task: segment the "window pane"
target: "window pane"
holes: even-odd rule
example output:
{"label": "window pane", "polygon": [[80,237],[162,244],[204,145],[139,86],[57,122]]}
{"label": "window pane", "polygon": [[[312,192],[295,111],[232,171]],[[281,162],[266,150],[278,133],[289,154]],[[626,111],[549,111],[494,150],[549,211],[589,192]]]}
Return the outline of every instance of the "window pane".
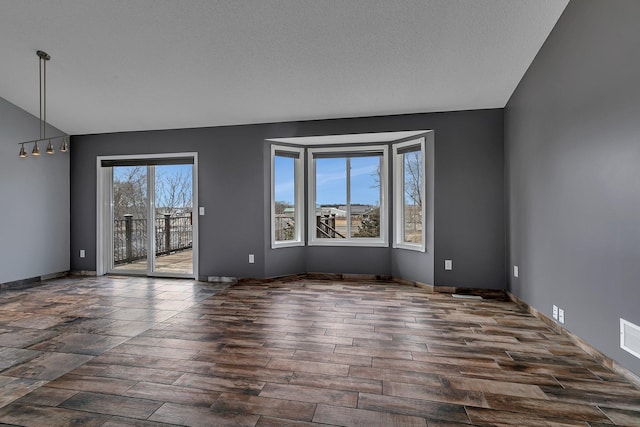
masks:
{"label": "window pane", "polygon": [[316,204],[315,208],[316,212],[316,238],[346,238],[346,231],[347,177],[346,172],[347,158],[320,158],[315,160],[316,174],[315,180],[316,184],[315,195],[316,193]]}
{"label": "window pane", "polygon": [[350,178],[351,190],[350,195],[351,202],[350,206],[351,216],[351,237],[359,237],[380,238],[380,214],[381,182],[380,169],[382,156],[377,156],[357,157],[350,158]]}
{"label": "window pane", "polygon": [[422,156],[420,150],[403,154],[403,160],[404,178],[403,187],[404,193],[403,208],[404,230],[403,241],[409,243],[422,243],[422,205],[423,201],[422,188],[422,183],[423,177]]}
{"label": "window pane", "polygon": [[356,246],[387,246],[387,234],[386,213],[383,205],[387,188],[384,180],[387,174],[387,157],[388,147],[379,145],[367,146],[308,148],[308,158],[310,175],[309,201],[310,205],[308,225],[309,244]]}
{"label": "window pane", "polygon": [[148,197],[147,184],[147,166],[113,166],[113,173],[112,203],[113,209],[113,269],[146,271],[148,251],[147,238]]}
{"label": "window pane", "polygon": [[295,158],[279,156],[274,156],[274,194],[275,216],[274,220],[275,236],[275,241],[284,241],[295,240],[296,236],[295,211]]}

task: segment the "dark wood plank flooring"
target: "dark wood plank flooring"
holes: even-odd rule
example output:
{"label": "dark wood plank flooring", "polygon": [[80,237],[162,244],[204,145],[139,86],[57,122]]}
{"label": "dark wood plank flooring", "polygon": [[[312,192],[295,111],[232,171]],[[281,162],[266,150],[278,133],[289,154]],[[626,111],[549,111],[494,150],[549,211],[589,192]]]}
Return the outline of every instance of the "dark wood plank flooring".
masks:
{"label": "dark wood plank flooring", "polygon": [[445,294],[430,294],[421,289],[395,283],[306,280],[228,285],[169,279],[110,277],[78,278],[70,277],[26,290],[0,292],[0,424],[31,426],[150,426],[173,425],[202,426],[470,426],[640,426],[640,390],[600,364],[582,350],[510,301],[495,294],[484,300],[455,299]]}

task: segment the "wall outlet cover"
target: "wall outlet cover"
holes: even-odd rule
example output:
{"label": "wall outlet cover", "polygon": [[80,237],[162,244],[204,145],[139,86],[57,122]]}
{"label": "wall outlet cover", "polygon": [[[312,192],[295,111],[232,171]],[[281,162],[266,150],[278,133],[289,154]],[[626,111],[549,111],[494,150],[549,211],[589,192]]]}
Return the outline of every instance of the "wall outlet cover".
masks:
{"label": "wall outlet cover", "polygon": [[452,260],[445,260],[444,266],[445,270],[452,270]]}
{"label": "wall outlet cover", "polygon": [[518,278],[519,276],[519,267],[516,265],[514,265],[513,272],[515,278]]}
{"label": "wall outlet cover", "polygon": [[558,320],[558,306],[554,305],[553,306],[552,315],[554,320]]}
{"label": "wall outlet cover", "polygon": [[566,323],[565,322],[565,314],[564,309],[558,309],[558,321],[562,324]]}

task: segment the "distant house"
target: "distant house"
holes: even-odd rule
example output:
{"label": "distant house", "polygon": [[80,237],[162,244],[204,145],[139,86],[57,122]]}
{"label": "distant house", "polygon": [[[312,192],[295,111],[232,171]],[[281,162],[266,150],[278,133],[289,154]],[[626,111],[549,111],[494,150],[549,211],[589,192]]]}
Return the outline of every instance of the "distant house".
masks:
{"label": "distant house", "polygon": [[[351,205],[351,215],[364,215],[368,214],[373,210],[377,208],[377,206],[352,204],[354,205]],[[346,205],[342,205],[338,207],[338,209],[343,211],[346,213],[347,206]]]}
{"label": "distant house", "polygon": [[329,216],[342,217],[342,218],[346,217],[346,207],[341,207],[339,208],[331,206],[321,206],[316,208],[316,216]]}

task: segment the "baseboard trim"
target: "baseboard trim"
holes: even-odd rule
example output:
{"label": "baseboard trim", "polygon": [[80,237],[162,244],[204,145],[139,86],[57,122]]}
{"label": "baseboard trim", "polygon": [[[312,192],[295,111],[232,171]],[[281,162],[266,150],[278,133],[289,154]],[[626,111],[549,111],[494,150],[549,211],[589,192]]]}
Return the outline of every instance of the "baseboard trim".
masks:
{"label": "baseboard trim", "polygon": [[627,379],[640,390],[640,377],[624,367],[614,360],[607,356],[580,337],[576,335],[567,329],[527,303],[512,293],[508,291],[506,293],[510,300],[522,307],[535,317],[542,321],[554,331],[569,338],[579,347],[590,355],[601,364]]}
{"label": "baseboard trim", "polygon": [[69,271],[65,271],[63,272],[53,273],[46,275],[41,276],[39,280],[44,281],[61,278],[65,277],[69,275]]}
{"label": "baseboard trim", "polygon": [[331,273],[310,272],[306,273],[302,273],[264,278],[242,278],[238,279],[238,283],[271,283],[276,281],[285,282],[300,280],[352,281],[368,281],[393,282],[422,289],[429,293],[470,294],[482,296],[486,298],[507,300],[508,299],[505,295],[505,291],[479,288],[469,288],[449,286],[436,286],[395,276],[370,274],[344,273]]}
{"label": "baseboard trim", "polygon": [[434,285],[422,283],[423,282],[414,281],[394,276],[391,280],[397,283],[409,286],[417,287],[425,290],[430,293],[438,292],[434,289]]}
{"label": "baseboard trim", "polygon": [[266,278],[242,278],[237,281],[240,283],[254,282],[259,283],[271,283],[276,281],[285,282],[289,282],[299,280],[312,280],[345,281],[393,281],[392,277],[386,275],[364,274],[342,273],[323,273],[311,272],[309,273],[303,273],[278,276],[274,276]]}
{"label": "baseboard trim", "polygon": [[251,278],[242,278],[237,281],[240,283],[246,283],[250,282],[259,283],[271,283],[277,281],[284,282],[288,282],[300,280],[317,280],[340,281],[368,281],[393,282],[409,286],[416,287],[423,289],[430,293],[434,293],[434,286],[420,282],[405,279],[388,275],[362,274],[346,273],[325,273],[311,272],[309,273],[302,273],[279,276],[275,276],[261,279]]}
{"label": "baseboard trim", "polygon": [[28,288],[35,287],[45,284],[44,282],[54,279],[66,277],[69,273],[69,271],[65,271],[61,272],[51,273],[46,275],[33,277],[19,280],[3,283],[0,284],[0,290],[15,290],[24,289]]}
{"label": "baseboard trim", "polygon": [[207,276],[207,282],[226,283],[237,283],[238,281],[239,280],[235,277],[225,276]]}
{"label": "baseboard trim", "polygon": [[306,274],[306,279],[317,280],[330,280],[353,281],[387,281],[391,280],[391,276],[387,275],[364,274],[352,273],[325,273],[311,272]]}
{"label": "baseboard trim", "polygon": [[70,272],[71,275],[78,276],[82,276],[93,277],[97,276],[97,275],[96,271],[86,270],[74,270]]}

